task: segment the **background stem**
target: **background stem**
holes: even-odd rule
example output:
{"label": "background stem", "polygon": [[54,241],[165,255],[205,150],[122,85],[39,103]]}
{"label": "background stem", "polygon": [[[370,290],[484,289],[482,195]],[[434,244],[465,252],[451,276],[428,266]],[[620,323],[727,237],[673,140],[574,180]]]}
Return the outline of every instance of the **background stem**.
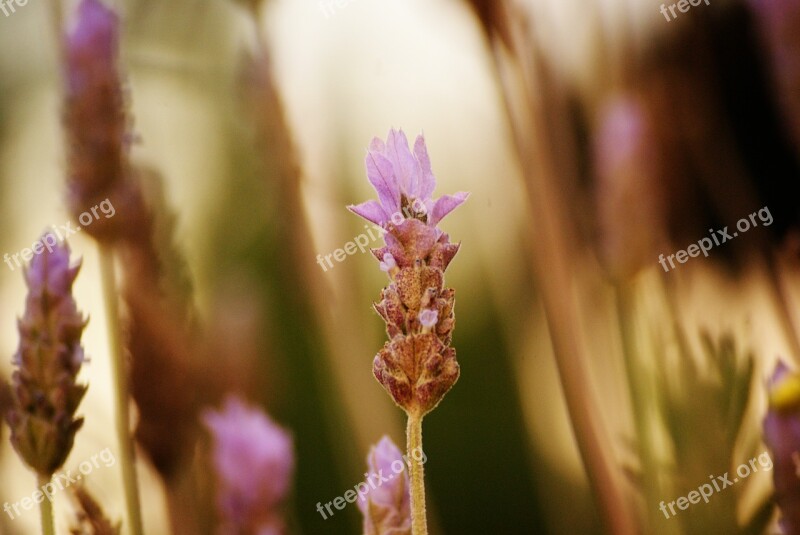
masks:
{"label": "background stem", "polygon": [[129,531],[133,535],[143,535],[133,444],[130,430],[128,384],[123,352],[118,306],[118,296],[113,261],[113,253],[109,247],[100,245],[100,267],[110,349],[112,377],[115,407],[115,421],[118,438],[120,458]]}
{"label": "background stem", "polygon": [[[54,521],[53,516],[53,507],[51,501],[45,497],[40,504],[40,511],[42,535],[55,535]],[[38,475],[38,485],[40,489],[46,484],[50,482],[52,476],[48,476]]]}

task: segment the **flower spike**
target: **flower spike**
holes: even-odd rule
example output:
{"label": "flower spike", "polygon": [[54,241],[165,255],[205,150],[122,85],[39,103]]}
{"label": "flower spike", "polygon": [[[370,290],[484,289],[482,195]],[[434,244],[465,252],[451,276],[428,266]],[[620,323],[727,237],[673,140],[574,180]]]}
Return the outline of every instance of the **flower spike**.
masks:
{"label": "flower spike", "polygon": [[5,414],[11,430],[11,442],[20,457],[41,476],[48,477],[63,465],[72,448],[75,435],[82,425],[84,419],[74,417],[87,387],[77,382],[77,376],[85,359],[80,340],[86,321],[78,310],[72,295],[72,286],[81,265],[70,265],[70,248],[65,244],[56,244],[33,257],[25,273],[28,290],[25,311],[18,323],[20,339],[18,348],[13,358],[15,370],[12,376],[12,408]]}
{"label": "flower spike", "polygon": [[[418,135],[412,154],[404,132],[391,129],[385,142],[378,138],[372,139],[366,159],[367,176],[379,198],[347,208],[384,229],[385,246],[371,251],[379,262],[380,269],[388,274],[391,283],[381,292],[381,300],[373,306],[385,323],[389,339],[373,360],[373,374],[392,398],[408,415],[407,446],[409,452],[422,448],[422,418],[437,406],[459,377],[460,370],[455,351],[450,345],[454,323],[454,290],[444,287],[444,272],[459,249],[438,226],[442,219],[463,203],[470,195],[464,192],[443,196],[436,200],[432,198],[435,182],[424,138]],[[424,476],[421,463],[410,466],[411,525],[413,535],[426,535]],[[368,519],[380,509],[370,504]],[[380,533],[407,533],[389,529]]]}

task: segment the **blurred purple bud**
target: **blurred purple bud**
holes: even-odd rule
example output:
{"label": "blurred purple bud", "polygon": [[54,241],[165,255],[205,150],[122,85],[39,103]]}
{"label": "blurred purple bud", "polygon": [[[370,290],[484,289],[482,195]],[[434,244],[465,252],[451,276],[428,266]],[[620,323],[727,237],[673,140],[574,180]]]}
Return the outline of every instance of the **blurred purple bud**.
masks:
{"label": "blurred purple bud", "polygon": [[[377,445],[372,447],[367,457],[368,468],[365,492],[360,492],[356,503],[364,516],[364,535],[377,535],[388,533],[399,535],[411,535],[411,522],[409,480],[402,453],[388,436],[384,436]],[[398,465],[402,467],[402,471],[398,471]]]}
{"label": "blurred purple bud", "polygon": [[226,401],[222,412],[207,411],[202,418],[214,438],[213,461],[220,484],[218,495],[218,506],[225,522],[234,529],[256,531],[269,528],[283,532],[279,508],[289,492],[294,469],[293,445],[291,436],[258,408],[248,406],[232,395]]}

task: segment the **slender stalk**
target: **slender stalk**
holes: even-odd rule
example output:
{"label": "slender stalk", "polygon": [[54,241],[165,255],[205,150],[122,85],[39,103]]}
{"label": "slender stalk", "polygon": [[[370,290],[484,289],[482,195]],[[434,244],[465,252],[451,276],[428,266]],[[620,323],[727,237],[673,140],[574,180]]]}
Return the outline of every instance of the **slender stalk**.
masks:
{"label": "slender stalk", "polygon": [[661,473],[658,467],[656,448],[653,432],[654,418],[657,402],[656,386],[641,359],[642,349],[636,340],[634,319],[635,305],[634,289],[629,282],[618,282],[615,288],[616,294],[616,308],[622,344],[622,351],[631,401],[634,424],[638,441],[637,445],[641,466],[641,482],[646,504],[646,519],[652,533],[666,534],[679,532],[673,524],[660,522],[659,513],[652,505],[659,501],[659,496],[664,494],[660,479]]}
{"label": "slender stalk", "polygon": [[[424,476],[424,465],[420,462],[412,461],[409,468],[411,491],[411,505],[412,535],[427,535],[427,525],[425,499]],[[412,452],[417,451],[422,451],[422,416],[409,412],[407,424],[407,453],[409,459],[413,459]]]}
{"label": "slender stalk", "polygon": [[113,261],[113,253],[108,246],[101,245],[99,250],[102,286],[105,306],[111,358],[112,380],[115,405],[115,422],[119,445],[120,463],[122,474],[129,531],[132,535],[143,535],[133,442],[130,431],[128,386],[123,351],[118,306],[118,296]]}
{"label": "slender stalk", "polygon": [[63,13],[62,0],[52,0],[51,7],[51,20],[53,35],[55,40],[57,53],[58,53],[57,61],[60,65],[65,56],[65,46],[63,32]]}
{"label": "slender stalk", "polygon": [[[610,430],[598,409],[599,401],[590,377],[588,363],[592,358],[587,341],[580,329],[579,289],[577,283],[575,233],[567,216],[562,191],[563,183],[554,154],[553,140],[548,138],[545,108],[551,104],[533,97],[547,92],[545,85],[530,83],[534,79],[543,79],[542,72],[536,77],[526,70],[527,64],[522,60],[515,71],[515,63],[506,61],[496,44],[492,47],[495,69],[499,80],[513,140],[518,152],[529,197],[534,226],[541,234],[535,242],[534,269],[538,279],[555,359],[576,442],[600,516],[608,532],[617,535],[632,535],[637,533],[637,523],[624,489],[623,475],[614,451]],[[527,95],[530,99],[516,98],[515,83],[520,83],[530,91]]]}
{"label": "slender stalk", "polygon": [[[51,501],[45,497],[40,504],[40,512],[42,535],[55,535],[53,512],[53,507]],[[40,475],[38,475],[38,485],[40,489],[50,482],[51,477]]]}

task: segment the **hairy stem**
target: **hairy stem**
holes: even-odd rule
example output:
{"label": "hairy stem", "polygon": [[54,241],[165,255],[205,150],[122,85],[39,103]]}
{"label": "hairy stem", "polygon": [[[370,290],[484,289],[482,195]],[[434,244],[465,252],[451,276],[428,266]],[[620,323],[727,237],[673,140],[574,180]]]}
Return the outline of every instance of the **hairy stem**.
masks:
{"label": "hairy stem", "polygon": [[[425,499],[424,476],[424,465],[420,462],[411,462],[409,470],[410,475],[412,535],[427,535],[427,525]],[[414,413],[409,413],[407,425],[407,454],[411,460],[413,451],[422,451],[422,417]]]}
{"label": "hairy stem", "polygon": [[[53,507],[51,501],[45,497],[40,503],[40,511],[42,535],[55,535],[54,521],[53,516]],[[51,476],[38,475],[38,485],[40,489],[50,482]]]}
{"label": "hairy stem", "polygon": [[118,306],[118,296],[113,261],[113,254],[109,246],[100,246],[100,258],[101,276],[111,357],[112,380],[115,405],[115,422],[119,445],[120,459],[129,531],[132,535],[142,535],[143,531],[135,462],[133,441],[130,430],[128,384],[123,351]]}

